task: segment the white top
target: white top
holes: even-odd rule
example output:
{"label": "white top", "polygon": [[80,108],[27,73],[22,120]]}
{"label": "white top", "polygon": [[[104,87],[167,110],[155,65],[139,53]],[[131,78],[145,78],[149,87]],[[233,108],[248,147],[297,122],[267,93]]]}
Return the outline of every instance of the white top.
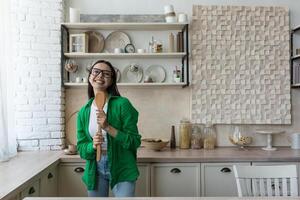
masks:
{"label": "white top", "polygon": [[[98,129],[97,119],[96,114],[98,109],[97,106],[92,103],[90,114],[89,129],[90,136],[93,137],[96,133]],[[102,150],[107,150],[107,133],[103,128],[102,130],[102,135],[104,139],[104,141],[101,146],[102,148]],[[107,113],[107,109],[108,105],[107,102],[106,102],[103,108],[103,110],[105,113],[105,114]]]}

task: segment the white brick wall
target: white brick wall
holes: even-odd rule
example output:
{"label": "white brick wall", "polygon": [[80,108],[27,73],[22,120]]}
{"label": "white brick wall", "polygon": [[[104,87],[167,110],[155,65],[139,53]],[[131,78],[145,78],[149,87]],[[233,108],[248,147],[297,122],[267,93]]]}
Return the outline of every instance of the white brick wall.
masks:
{"label": "white brick wall", "polygon": [[55,150],[62,149],[65,143],[64,112],[65,109],[64,92],[61,86],[60,61],[60,24],[63,20],[63,0],[12,0],[13,7],[14,31],[14,40],[16,41],[15,70],[15,78],[16,82],[15,89],[16,104],[15,109],[15,121],[17,136],[19,150]]}

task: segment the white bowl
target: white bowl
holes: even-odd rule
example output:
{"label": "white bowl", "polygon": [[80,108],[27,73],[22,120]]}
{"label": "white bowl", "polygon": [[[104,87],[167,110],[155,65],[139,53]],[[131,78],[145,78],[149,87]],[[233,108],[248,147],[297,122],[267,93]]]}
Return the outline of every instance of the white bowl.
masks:
{"label": "white bowl", "polygon": [[166,16],[165,18],[167,23],[176,23],[177,22],[177,18],[174,16]]}

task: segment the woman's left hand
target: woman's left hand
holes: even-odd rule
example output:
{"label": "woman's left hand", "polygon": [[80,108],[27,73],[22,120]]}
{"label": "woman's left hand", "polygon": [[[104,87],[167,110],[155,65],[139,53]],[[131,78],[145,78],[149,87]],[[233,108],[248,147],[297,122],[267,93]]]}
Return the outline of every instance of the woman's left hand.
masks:
{"label": "woman's left hand", "polygon": [[96,114],[97,114],[97,123],[100,124],[100,125],[102,129],[106,129],[107,128],[109,124],[108,124],[105,112],[102,110],[98,110]]}

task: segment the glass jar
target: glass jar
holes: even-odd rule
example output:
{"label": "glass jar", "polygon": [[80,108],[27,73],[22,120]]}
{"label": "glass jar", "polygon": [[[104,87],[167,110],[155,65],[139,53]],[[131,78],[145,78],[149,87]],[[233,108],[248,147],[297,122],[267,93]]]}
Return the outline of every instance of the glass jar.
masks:
{"label": "glass jar", "polygon": [[202,138],[200,128],[197,124],[194,124],[192,127],[191,145],[191,148],[194,149],[198,149],[202,148]]}
{"label": "glass jar", "polygon": [[179,130],[179,147],[182,149],[188,149],[190,148],[191,132],[191,124],[189,120],[184,119],[180,121]]}
{"label": "glass jar", "polygon": [[203,131],[203,148],[207,150],[214,149],[216,144],[216,134],[213,124],[209,123],[205,124]]}

